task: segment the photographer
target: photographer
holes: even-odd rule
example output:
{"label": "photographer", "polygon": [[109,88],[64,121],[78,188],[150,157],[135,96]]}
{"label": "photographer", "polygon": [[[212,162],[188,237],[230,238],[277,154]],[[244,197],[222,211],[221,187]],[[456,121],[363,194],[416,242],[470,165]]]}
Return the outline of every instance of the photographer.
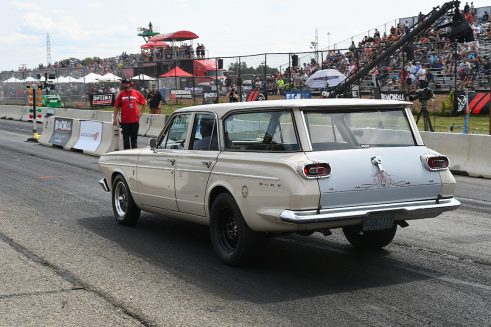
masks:
{"label": "photographer", "polygon": [[232,88],[227,94],[228,99],[229,97],[229,102],[238,102],[239,100],[239,96],[234,87],[232,87]]}

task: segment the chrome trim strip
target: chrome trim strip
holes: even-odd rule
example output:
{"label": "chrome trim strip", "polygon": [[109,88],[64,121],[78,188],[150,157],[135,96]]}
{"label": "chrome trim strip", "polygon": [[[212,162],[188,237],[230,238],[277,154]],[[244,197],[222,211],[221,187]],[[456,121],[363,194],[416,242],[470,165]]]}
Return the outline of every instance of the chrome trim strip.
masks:
{"label": "chrome trim strip", "polygon": [[101,162],[103,163],[99,163],[99,165],[107,166],[111,166],[128,167],[136,167],[136,164],[131,165],[129,164],[120,164],[108,162]]}
{"label": "chrome trim strip", "polygon": [[137,166],[137,168],[149,169],[160,170],[174,170],[174,168],[172,167],[164,167],[148,166]]}
{"label": "chrome trim strip", "polygon": [[103,178],[98,181],[99,185],[103,188],[104,191],[109,192],[110,192],[110,190],[106,179],[104,178]]}
{"label": "chrome trim strip", "polygon": [[286,210],[282,211],[279,218],[283,221],[293,223],[301,224],[308,223],[327,222],[342,221],[356,218],[360,218],[374,213],[395,212],[408,216],[421,214],[426,212],[433,214],[456,209],[460,206],[460,202],[454,198],[449,199],[431,200],[423,201],[407,202],[355,207],[345,207],[330,209],[326,209],[318,211],[313,210],[303,211],[298,211]]}
{"label": "chrome trim strip", "polygon": [[221,172],[211,171],[211,174],[213,174],[225,176],[239,177],[248,178],[259,179],[275,181],[279,181],[280,179],[276,177],[261,176],[249,175],[242,174],[230,173]]}
{"label": "chrome trim strip", "polygon": [[176,171],[183,172],[201,173],[204,173],[209,174],[210,172],[210,170],[201,170],[185,169],[176,169]]}

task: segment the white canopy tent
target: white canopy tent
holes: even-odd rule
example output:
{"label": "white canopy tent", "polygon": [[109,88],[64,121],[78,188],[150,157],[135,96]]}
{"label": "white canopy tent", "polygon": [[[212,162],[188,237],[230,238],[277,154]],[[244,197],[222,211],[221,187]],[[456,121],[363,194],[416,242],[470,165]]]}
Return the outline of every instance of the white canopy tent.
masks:
{"label": "white canopy tent", "polygon": [[2,82],[5,83],[23,83],[24,81],[20,79],[18,79],[13,76],[8,79]]}
{"label": "white canopy tent", "polygon": [[108,73],[97,79],[101,82],[113,82],[120,81],[122,78],[118,76],[111,73]]}
{"label": "white canopy tent", "polygon": [[155,81],[156,79],[147,75],[143,74],[139,74],[139,75],[133,77],[130,79],[137,81],[137,80],[140,81]]}
{"label": "white canopy tent", "polygon": [[77,79],[73,77],[69,76],[59,76],[56,81],[56,83],[75,83],[80,82],[80,79]]}
{"label": "white canopy tent", "polygon": [[102,75],[94,73],[90,73],[84,76],[79,79],[78,78],[78,82],[85,83],[98,83],[100,78],[102,78]]}
{"label": "white canopy tent", "polygon": [[26,82],[36,82],[37,80],[33,77],[30,76],[28,77],[23,81]]}

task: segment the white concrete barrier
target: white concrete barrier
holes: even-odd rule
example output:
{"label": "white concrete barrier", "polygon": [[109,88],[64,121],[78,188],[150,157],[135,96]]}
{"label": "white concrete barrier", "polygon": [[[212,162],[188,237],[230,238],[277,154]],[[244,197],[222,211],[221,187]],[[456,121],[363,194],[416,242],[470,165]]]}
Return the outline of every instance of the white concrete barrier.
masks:
{"label": "white concrete barrier", "polygon": [[43,125],[43,131],[38,140],[38,143],[45,145],[52,146],[49,142],[53,134],[54,128],[54,115],[50,117],[46,118]]}
{"label": "white concrete barrier", "polygon": [[463,172],[474,177],[480,177],[491,178],[491,135],[485,135],[467,134],[447,133],[421,132],[421,134],[426,146],[447,156],[450,161],[450,170],[458,172]]}
{"label": "white concrete barrier", "polygon": [[107,152],[119,150],[119,127],[114,127],[112,123],[97,121],[80,121],[80,126],[77,140],[73,146],[73,149],[80,150],[84,153],[87,154],[99,156]]}
{"label": "white concrete barrier", "polygon": [[0,105],[0,106],[0,118],[15,120],[21,120],[22,117],[25,113],[25,106],[2,105]]}
{"label": "white concrete barrier", "polygon": [[163,129],[168,116],[156,114],[151,114],[150,117],[150,126],[145,135],[149,137],[157,137]]}
{"label": "white concrete barrier", "polygon": [[55,116],[58,116],[71,118],[83,120],[95,120],[96,112],[98,111],[92,110],[75,109],[67,108],[56,108],[55,112]]}
{"label": "white concrete barrier", "polygon": [[151,115],[149,114],[143,114],[140,118],[139,124],[139,128],[138,135],[143,136],[145,136],[147,133],[150,127],[151,121]]}
{"label": "white concrete barrier", "polygon": [[96,110],[94,120],[96,120],[106,122],[113,122],[113,112],[111,111],[102,111]]}

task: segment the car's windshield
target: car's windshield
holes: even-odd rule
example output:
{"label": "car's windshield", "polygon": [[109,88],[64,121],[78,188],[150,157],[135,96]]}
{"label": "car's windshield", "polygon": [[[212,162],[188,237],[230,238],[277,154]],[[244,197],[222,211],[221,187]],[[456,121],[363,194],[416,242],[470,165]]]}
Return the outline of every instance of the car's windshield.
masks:
{"label": "car's windshield", "polygon": [[304,115],[306,122],[312,147],[314,151],[376,147],[386,147],[409,146],[415,145],[415,140],[413,136],[409,122],[404,109],[397,109],[342,111],[321,111],[317,109],[315,110],[305,110]]}

